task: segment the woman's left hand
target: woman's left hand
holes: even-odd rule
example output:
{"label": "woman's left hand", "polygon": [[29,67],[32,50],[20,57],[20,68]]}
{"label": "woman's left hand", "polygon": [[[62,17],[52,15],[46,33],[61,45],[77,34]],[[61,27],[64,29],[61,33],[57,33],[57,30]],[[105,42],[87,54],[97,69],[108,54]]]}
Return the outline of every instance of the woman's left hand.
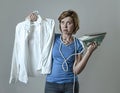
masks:
{"label": "woman's left hand", "polygon": [[91,42],[93,43],[90,43],[87,49],[88,52],[92,53],[98,46],[99,45],[95,42]]}

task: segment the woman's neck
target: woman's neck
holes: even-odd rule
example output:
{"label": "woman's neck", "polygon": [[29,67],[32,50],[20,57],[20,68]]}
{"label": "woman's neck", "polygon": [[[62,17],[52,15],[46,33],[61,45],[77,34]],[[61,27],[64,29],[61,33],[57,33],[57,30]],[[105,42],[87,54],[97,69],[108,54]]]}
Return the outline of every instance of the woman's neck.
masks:
{"label": "woman's neck", "polygon": [[63,34],[62,33],[61,38],[64,44],[70,44],[73,40],[73,36],[71,35]]}

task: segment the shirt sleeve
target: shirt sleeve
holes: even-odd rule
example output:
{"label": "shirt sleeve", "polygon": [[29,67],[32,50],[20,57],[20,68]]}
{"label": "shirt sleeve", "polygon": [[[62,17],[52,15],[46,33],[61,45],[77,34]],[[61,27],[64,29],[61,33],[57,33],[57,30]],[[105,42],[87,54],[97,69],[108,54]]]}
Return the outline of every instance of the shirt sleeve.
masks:
{"label": "shirt sleeve", "polygon": [[79,54],[83,54],[85,49],[83,42],[81,40],[77,39],[77,53]]}

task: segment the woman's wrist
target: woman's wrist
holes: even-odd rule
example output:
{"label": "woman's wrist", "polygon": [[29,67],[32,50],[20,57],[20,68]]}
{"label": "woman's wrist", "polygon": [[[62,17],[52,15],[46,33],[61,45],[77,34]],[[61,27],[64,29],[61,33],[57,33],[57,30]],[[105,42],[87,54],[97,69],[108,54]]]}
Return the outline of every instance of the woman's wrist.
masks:
{"label": "woman's wrist", "polygon": [[91,55],[93,52],[94,51],[88,50],[87,49],[86,54]]}

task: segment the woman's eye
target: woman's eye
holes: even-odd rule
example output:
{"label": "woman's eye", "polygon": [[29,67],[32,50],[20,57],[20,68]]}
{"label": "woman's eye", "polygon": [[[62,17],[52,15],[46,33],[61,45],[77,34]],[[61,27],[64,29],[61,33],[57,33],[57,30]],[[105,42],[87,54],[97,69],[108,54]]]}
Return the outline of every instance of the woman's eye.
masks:
{"label": "woman's eye", "polygon": [[66,23],[69,25],[73,23],[71,22]]}
{"label": "woman's eye", "polygon": [[69,21],[68,24],[71,24]]}
{"label": "woman's eye", "polygon": [[64,22],[65,21],[61,21],[62,25]]}

